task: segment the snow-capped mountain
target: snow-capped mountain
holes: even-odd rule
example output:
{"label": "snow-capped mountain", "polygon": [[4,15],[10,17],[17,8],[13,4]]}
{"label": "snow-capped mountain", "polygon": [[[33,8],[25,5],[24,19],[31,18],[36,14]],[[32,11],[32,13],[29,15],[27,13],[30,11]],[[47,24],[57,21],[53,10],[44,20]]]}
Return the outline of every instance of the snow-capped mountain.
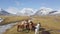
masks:
{"label": "snow-capped mountain", "polygon": [[42,7],[44,8],[40,8],[35,14],[36,15],[47,15],[52,11],[54,10],[50,8],[48,8]]}
{"label": "snow-capped mountain", "polygon": [[44,8],[46,7],[42,8],[41,8],[37,11],[36,11],[35,15],[39,16],[43,15],[41,16],[46,15],[54,15],[58,13],[56,12],[60,12],[55,10],[54,10],[50,8]]}
{"label": "snow-capped mountain", "polygon": [[51,14],[52,15],[60,16],[60,10],[57,11]]}
{"label": "snow-capped mountain", "polygon": [[15,14],[10,13],[1,8],[0,9],[0,15],[7,16],[15,16]]}
{"label": "snow-capped mountain", "polygon": [[52,11],[48,13],[51,14],[55,14],[53,13],[57,14],[55,13],[59,11]]}
{"label": "snow-capped mountain", "polygon": [[29,8],[25,8],[21,10],[22,15],[27,16],[33,15],[35,13],[33,9]]}
{"label": "snow-capped mountain", "polygon": [[[18,10],[18,9],[17,10],[16,9],[12,11],[12,9],[10,11],[6,11],[0,8],[0,15],[18,15],[18,16],[31,16],[31,15],[44,16],[44,15],[60,15],[60,10],[54,10],[50,8],[42,7],[42,8],[40,8],[39,10],[36,10],[31,8],[24,8],[22,10]],[[11,12],[10,12],[11,11]]]}
{"label": "snow-capped mountain", "polygon": [[11,14],[6,11],[0,8],[0,15],[8,15]]}

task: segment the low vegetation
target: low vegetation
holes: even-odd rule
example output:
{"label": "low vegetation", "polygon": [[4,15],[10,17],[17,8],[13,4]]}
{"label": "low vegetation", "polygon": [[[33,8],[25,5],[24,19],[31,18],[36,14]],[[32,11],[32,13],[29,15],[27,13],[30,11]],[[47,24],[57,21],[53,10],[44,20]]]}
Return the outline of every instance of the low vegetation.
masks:
{"label": "low vegetation", "polygon": [[0,16],[0,18],[3,18],[4,19],[3,22],[0,23],[0,25],[8,24],[11,23],[15,23],[19,21],[26,20],[24,19],[29,19],[29,17],[27,16]]}
{"label": "low vegetation", "polygon": [[[33,22],[36,23],[40,22],[42,26],[42,28],[46,28],[44,29],[48,31],[52,34],[60,34],[60,16],[38,16],[40,17],[34,16],[33,19],[34,17]],[[17,32],[17,25],[14,26],[14,27],[6,31],[4,34],[34,34],[34,32],[32,31],[28,33],[22,32]],[[18,20],[20,18],[19,16]],[[12,19],[14,19],[13,17]],[[24,18],[25,18],[25,17],[24,16]]]}

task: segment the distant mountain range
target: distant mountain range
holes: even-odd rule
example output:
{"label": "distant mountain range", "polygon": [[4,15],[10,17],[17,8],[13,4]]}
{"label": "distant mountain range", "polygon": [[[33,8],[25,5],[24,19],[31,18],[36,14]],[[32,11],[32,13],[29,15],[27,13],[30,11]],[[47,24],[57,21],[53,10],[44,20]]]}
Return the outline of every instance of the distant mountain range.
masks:
{"label": "distant mountain range", "polygon": [[7,16],[9,16],[14,15],[0,8],[0,15]]}
{"label": "distant mountain range", "polygon": [[41,8],[38,10],[34,10],[30,8],[25,8],[20,11],[22,12],[18,12],[15,14],[10,13],[2,9],[0,9],[0,15],[14,15],[25,16],[29,16],[33,15],[36,16],[40,16],[51,15],[60,15],[60,11],[51,9],[52,8]]}

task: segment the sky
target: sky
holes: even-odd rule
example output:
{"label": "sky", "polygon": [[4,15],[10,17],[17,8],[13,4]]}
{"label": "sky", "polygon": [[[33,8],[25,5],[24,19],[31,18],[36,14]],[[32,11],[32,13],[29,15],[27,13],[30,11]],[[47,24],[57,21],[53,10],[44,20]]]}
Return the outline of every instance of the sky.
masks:
{"label": "sky", "polygon": [[12,11],[13,8],[17,10],[19,9],[28,8],[38,9],[42,7],[46,7],[54,9],[58,10],[56,9],[60,9],[60,0],[0,0],[0,8],[5,9],[11,9]]}

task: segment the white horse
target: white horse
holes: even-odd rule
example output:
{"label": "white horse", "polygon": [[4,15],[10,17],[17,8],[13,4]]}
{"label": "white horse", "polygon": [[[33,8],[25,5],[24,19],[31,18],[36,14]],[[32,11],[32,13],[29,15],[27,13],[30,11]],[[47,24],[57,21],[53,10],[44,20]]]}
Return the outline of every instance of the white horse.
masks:
{"label": "white horse", "polygon": [[39,34],[40,24],[39,23],[34,27],[36,27],[35,32],[35,34]]}

